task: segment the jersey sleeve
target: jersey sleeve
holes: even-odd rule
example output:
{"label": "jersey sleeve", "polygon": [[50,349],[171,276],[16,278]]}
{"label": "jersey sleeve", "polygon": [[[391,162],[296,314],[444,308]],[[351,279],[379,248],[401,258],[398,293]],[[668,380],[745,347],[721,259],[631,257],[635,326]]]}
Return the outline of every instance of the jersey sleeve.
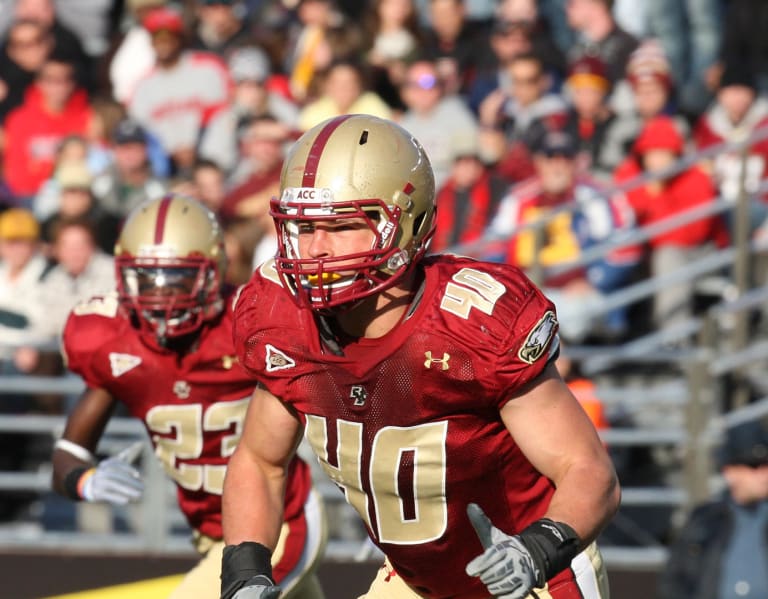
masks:
{"label": "jersey sleeve", "polygon": [[110,296],[92,298],[79,304],[70,312],[63,331],[62,340],[62,351],[65,363],[69,370],[81,377],[89,387],[101,389],[104,385],[104,377],[96,366],[97,358],[103,347],[115,337],[117,320],[117,302],[116,297]]}
{"label": "jersey sleeve", "polygon": [[548,363],[557,357],[559,350],[558,323],[554,304],[516,267],[501,267],[494,275],[506,287],[506,292],[499,298],[493,313],[495,323],[504,326],[504,335],[499,335],[500,343],[496,350],[494,382],[497,387],[496,400],[499,409],[522,388],[540,375]]}

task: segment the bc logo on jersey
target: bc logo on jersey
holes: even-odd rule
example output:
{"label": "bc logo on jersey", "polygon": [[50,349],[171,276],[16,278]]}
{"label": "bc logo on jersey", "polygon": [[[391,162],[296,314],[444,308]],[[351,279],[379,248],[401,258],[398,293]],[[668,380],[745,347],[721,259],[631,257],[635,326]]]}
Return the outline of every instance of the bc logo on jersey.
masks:
{"label": "bc logo on jersey", "polygon": [[557,321],[554,313],[551,310],[546,312],[529,333],[523,345],[518,352],[518,357],[525,363],[532,364],[538,360],[544,354],[547,347],[555,332]]}

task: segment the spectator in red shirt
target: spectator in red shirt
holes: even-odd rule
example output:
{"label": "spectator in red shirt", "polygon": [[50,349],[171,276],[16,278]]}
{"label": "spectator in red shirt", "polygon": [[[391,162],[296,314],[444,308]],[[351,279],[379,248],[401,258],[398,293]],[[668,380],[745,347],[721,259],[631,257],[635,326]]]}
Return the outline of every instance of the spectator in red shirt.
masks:
{"label": "spectator in red shirt", "polygon": [[65,55],[53,54],[46,61],[39,72],[35,83],[28,90],[23,104],[9,113],[6,123],[5,177],[11,190],[17,197],[31,199],[37,192],[41,184],[52,175],[56,151],[63,138],[73,134],[86,135],[92,118],[92,112],[86,92],[75,84],[74,64]]}
{"label": "spectator in red shirt", "polygon": [[[701,205],[715,201],[717,193],[709,175],[696,165],[675,175],[652,180],[627,192],[628,201],[636,215],[638,225],[644,226],[656,223]],[[724,220],[718,215],[713,215],[654,236],[649,240],[651,276],[662,276],[680,269],[703,254],[728,244],[728,233]],[[671,117],[659,116],[647,122],[633,148],[631,156],[616,170],[615,180],[620,183],[644,173],[648,174],[661,173],[672,166],[682,155],[685,142]],[[688,317],[692,313],[693,285],[692,281],[665,286],[654,296],[653,317],[655,326],[662,327]]]}

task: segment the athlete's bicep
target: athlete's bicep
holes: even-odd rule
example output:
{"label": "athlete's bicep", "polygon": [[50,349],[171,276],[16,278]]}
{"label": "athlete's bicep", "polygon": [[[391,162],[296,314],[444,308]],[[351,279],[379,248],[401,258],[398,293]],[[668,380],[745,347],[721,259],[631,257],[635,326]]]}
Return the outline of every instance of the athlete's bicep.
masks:
{"label": "athlete's bicep", "polygon": [[605,451],[595,429],[585,412],[557,372],[554,363],[549,363],[541,374],[518,395],[507,402],[501,410],[502,420],[517,444],[534,467],[556,483],[574,462],[586,460],[605,461]]}
{"label": "athlete's bicep", "polygon": [[277,397],[261,386],[257,386],[253,393],[246,415],[239,449],[248,453],[251,457],[271,466],[282,467],[288,464],[300,441],[302,430],[301,424],[297,416]]}

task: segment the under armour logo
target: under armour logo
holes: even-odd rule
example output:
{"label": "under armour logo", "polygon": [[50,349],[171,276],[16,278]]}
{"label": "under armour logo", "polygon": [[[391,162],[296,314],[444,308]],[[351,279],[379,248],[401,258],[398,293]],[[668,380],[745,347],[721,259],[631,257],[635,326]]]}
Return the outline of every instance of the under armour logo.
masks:
{"label": "under armour logo", "polygon": [[449,365],[450,355],[444,352],[442,358],[433,358],[432,351],[428,351],[424,353],[426,359],[424,363],[425,368],[430,369],[433,364],[441,364],[441,370],[445,371],[449,369]]}
{"label": "under armour logo", "polygon": [[367,392],[363,386],[359,385],[353,385],[350,392],[350,397],[353,401],[353,406],[361,407],[365,405],[368,396]]}

